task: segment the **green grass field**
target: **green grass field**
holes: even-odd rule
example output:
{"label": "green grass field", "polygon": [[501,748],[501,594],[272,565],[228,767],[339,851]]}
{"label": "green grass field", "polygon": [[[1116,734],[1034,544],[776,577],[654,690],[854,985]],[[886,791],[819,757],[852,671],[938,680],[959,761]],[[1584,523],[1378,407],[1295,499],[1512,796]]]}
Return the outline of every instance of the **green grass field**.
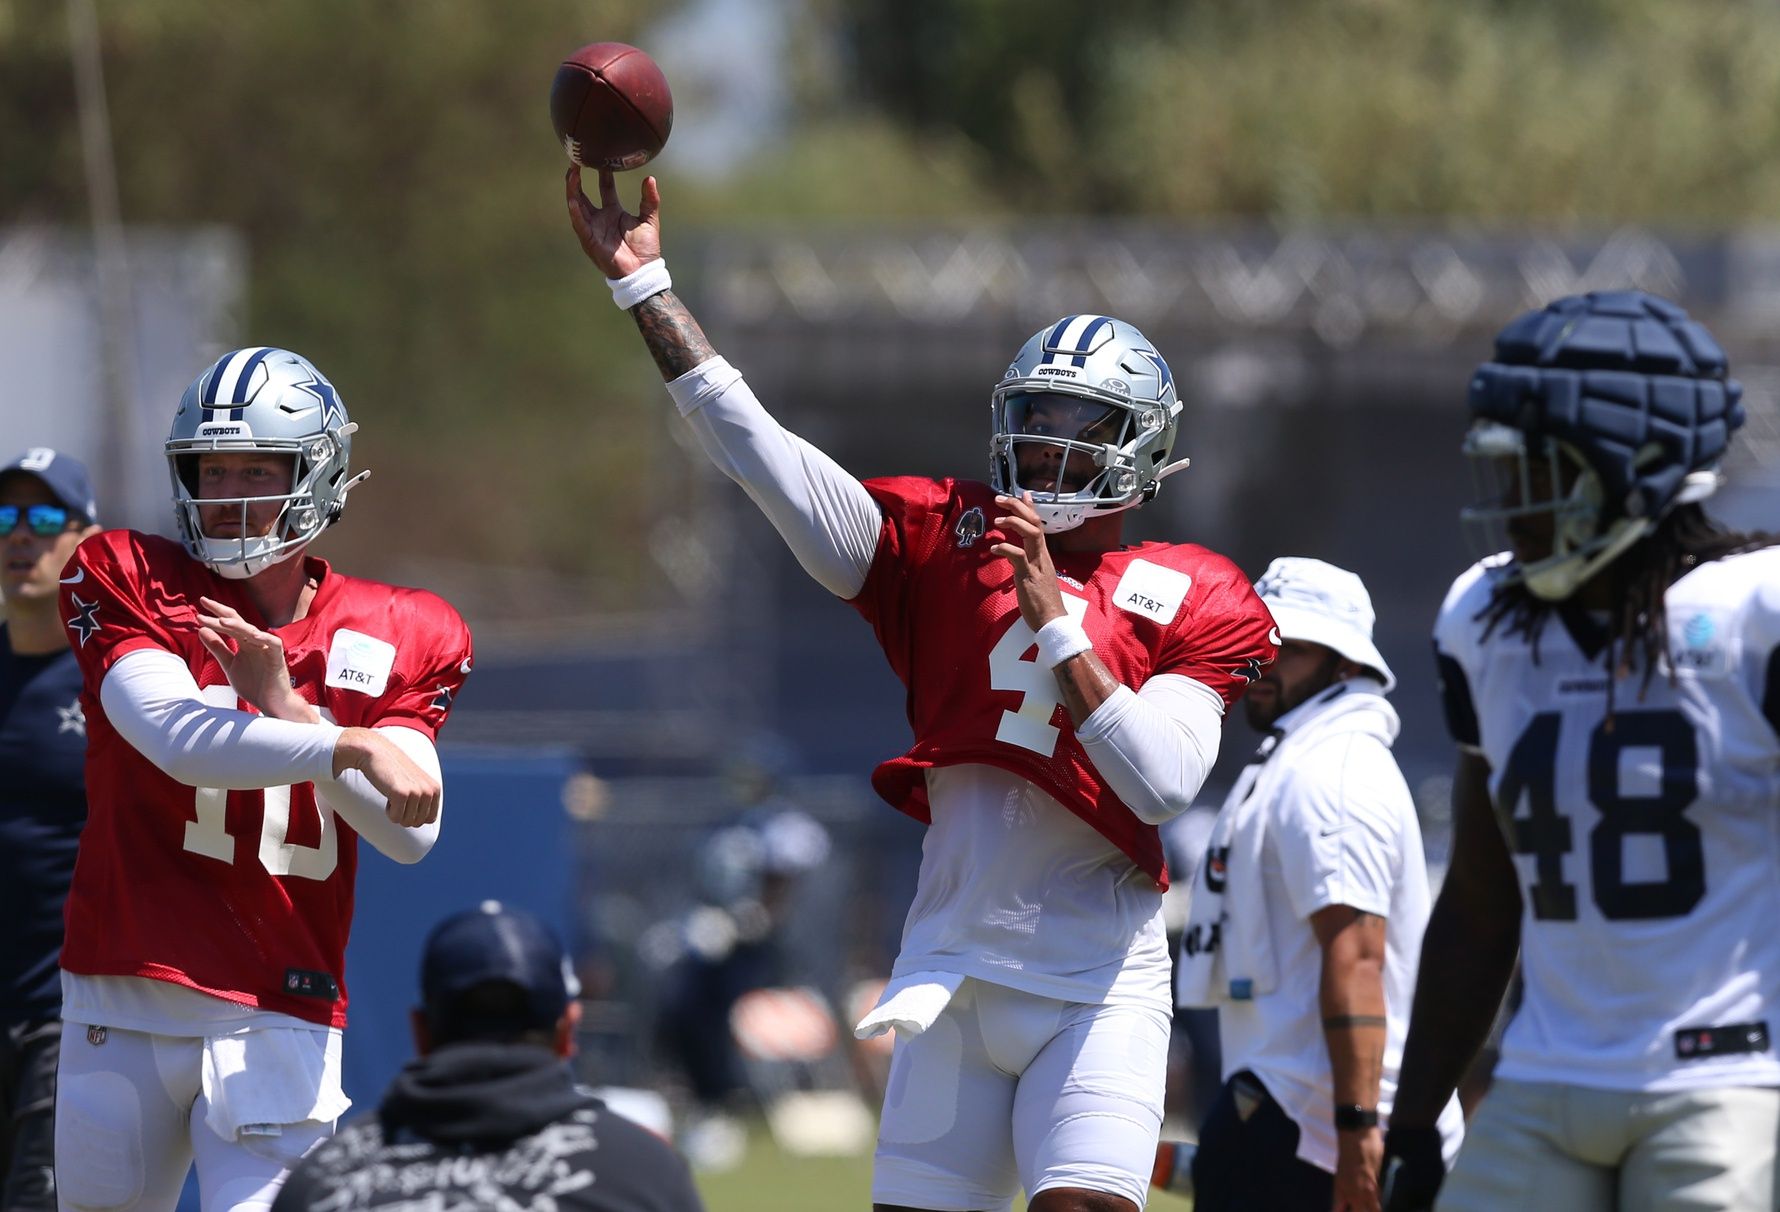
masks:
{"label": "green grass field", "polygon": [[[870,1212],[870,1157],[798,1158],[782,1153],[762,1124],[750,1125],[748,1149],[740,1166],[721,1173],[699,1175],[698,1184],[709,1212]],[[1161,1192],[1153,1196],[1148,1207],[1159,1212],[1191,1212],[1191,1201]]]}
{"label": "green grass field", "polygon": [[850,1212],[869,1212],[870,1156],[798,1158],[782,1152],[761,1123],[750,1124],[748,1149],[740,1166],[722,1172],[698,1175],[698,1185],[709,1212],[796,1212],[835,1209]]}

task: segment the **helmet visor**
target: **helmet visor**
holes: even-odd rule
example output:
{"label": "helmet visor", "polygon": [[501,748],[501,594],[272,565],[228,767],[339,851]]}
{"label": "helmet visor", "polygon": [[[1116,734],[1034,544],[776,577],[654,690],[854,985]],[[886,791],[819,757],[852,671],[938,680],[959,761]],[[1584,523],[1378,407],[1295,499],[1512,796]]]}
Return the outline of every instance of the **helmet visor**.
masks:
{"label": "helmet visor", "polygon": [[1477,503],[1462,511],[1461,520],[1476,556],[1509,550],[1523,569],[1574,551],[1593,539],[1599,514],[1597,482],[1581,460],[1559,443],[1544,438],[1529,443],[1517,429],[1482,421],[1468,433],[1464,448],[1472,470]]}
{"label": "helmet visor", "polygon": [[1110,465],[1124,439],[1129,410],[1116,406],[1066,394],[1046,392],[1012,392],[1001,400],[1000,430],[1006,436],[1014,480],[1019,488],[1037,493],[1065,495],[1084,491]]}

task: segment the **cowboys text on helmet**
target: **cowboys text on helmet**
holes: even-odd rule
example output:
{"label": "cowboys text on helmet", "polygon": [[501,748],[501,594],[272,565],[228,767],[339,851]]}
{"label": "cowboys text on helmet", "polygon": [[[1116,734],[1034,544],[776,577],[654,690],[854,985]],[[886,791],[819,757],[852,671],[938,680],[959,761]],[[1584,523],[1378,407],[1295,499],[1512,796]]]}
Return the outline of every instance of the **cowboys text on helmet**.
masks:
{"label": "cowboys text on helmet", "polygon": [[1132,325],[1105,315],[1072,315],[1044,327],[1024,344],[992,395],[991,484],[1001,493],[1029,492],[1047,532],[1071,530],[1092,515],[1116,513],[1154,498],[1161,478],[1188,465],[1186,459],[1169,463],[1181,408],[1171,371],[1150,341]]}

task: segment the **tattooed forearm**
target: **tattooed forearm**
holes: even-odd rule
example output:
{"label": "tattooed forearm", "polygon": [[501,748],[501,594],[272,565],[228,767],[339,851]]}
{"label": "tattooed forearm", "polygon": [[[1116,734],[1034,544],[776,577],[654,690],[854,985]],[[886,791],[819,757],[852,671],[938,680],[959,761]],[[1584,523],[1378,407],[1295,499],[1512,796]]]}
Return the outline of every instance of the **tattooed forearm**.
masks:
{"label": "tattooed forearm", "polygon": [[1358,1014],[1342,1014],[1323,1017],[1322,1024],[1325,1030],[1352,1029],[1367,1028],[1384,1030],[1387,1025],[1386,1017],[1382,1015]]}
{"label": "tattooed forearm", "polygon": [[1090,651],[1073,657],[1057,666],[1054,672],[1062,694],[1064,704],[1077,727],[1116,691],[1120,684],[1095,654]]}
{"label": "tattooed forearm", "polygon": [[648,298],[630,310],[664,381],[672,381],[715,355],[715,350],[685,305],[670,291],[664,291]]}

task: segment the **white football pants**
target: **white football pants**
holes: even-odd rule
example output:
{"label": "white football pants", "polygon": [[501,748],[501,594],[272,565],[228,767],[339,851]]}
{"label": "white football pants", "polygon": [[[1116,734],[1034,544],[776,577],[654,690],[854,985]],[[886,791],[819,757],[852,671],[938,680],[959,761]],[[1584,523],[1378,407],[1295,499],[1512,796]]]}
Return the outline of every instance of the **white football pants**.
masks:
{"label": "white football pants", "polygon": [[223,1140],[206,1124],[208,1105],[201,1088],[202,1037],[174,1037],[110,1028],[91,1038],[86,1024],[63,1023],[55,1119],[55,1152],[59,1206],[62,1212],[169,1212],[176,1207],[188,1170],[196,1163],[203,1212],[266,1212],[290,1168],[314,1145],[333,1133],[333,1124],[313,1121],[285,1126],[275,1135],[243,1135],[237,1140]]}
{"label": "white football pants", "polygon": [[1107,1192],[1144,1206],[1161,1124],[1170,1018],[1158,1008],[1068,1003],[968,978],[933,1025],[913,1038],[898,1037],[892,1057],[874,1165],[872,1199],[878,1203],[933,1210],[1005,1210],[1019,1188],[1032,1195],[1057,1186]]}
{"label": "white football pants", "polygon": [[1774,1159],[1780,1138],[1780,1089],[1743,1087],[1664,1093],[1629,1092],[1497,1079],[1467,1127],[1464,1143],[1435,1205],[1437,1212],[1695,1212],[1772,1212],[1780,1203]]}

